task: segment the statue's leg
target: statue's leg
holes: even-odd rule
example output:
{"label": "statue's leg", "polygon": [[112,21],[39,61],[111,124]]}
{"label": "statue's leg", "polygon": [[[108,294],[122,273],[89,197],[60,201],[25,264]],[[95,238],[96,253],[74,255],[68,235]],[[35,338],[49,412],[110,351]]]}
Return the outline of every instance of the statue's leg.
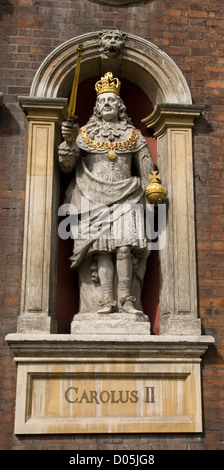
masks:
{"label": "statue's leg", "polygon": [[129,246],[124,246],[117,249],[117,266],[118,282],[119,302],[121,306],[121,310],[127,313],[132,313],[134,314],[139,313],[143,313],[138,310],[134,307],[134,302],[136,301],[136,297],[132,295],[131,291],[132,279],[132,268],[133,270],[132,262],[131,251]]}
{"label": "statue's leg", "polygon": [[116,303],[114,300],[114,265],[113,260],[111,255],[107,254],[98,254],[98,274],[100,282],[103,295],[102,308],[98,310],[98,313],[111,313],[116,305]]}

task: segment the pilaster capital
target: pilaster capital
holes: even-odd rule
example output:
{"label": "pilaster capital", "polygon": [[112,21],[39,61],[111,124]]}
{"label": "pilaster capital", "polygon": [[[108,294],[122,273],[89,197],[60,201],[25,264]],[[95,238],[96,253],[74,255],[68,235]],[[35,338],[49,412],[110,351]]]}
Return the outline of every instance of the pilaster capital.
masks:
{"label": "pilaster capital", "polygon": [[56,122],[59,118],[60,114],[65,114],[67,107],[67,98],[48,98],[44,97],[22,96],[18,96],[18,100],[21,107],[26,115],[28,120]]}
{"label": "pilaster capital", "polygon": [[164,103],[159,103],[156,107],[152,114],[142,120],[143,123],[149,128],[154,130],[154,136],[157,137],[163,134],[169,128],[193,128],[195,119],[200,116],[204,108],[203,105],[180,104]]}

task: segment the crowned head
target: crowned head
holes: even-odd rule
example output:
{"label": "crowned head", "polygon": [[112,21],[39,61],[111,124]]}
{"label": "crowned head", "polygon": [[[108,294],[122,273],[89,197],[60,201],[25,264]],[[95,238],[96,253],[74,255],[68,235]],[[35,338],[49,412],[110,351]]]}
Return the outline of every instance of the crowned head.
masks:
{"label": "crowned head", "polygon": [[100,78],[102,79],[95,84],[95,89],[97,93],[97,97],[98,96],[104,93],[113,93],[119,96],[121,85],[121,84],[118,78],[114,78],[112,72],[106,72],[103,77]]}

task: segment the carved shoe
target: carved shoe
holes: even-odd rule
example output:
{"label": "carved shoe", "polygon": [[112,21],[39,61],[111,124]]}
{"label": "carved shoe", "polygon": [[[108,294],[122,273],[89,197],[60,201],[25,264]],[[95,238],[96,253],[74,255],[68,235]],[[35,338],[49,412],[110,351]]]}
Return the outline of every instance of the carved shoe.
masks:
{"label": "carved shoe", "polygon": [[117,305],[115,301],[109,301],[105,303],[104,303],[100,309],[98,310],[98,314],[106,314],[111,313],[115,310],[114,309],[116,306]]}
{"label": "carved shoe", "polygon": [[135,314],[140,314],[144,313],[140,310],[138,310],[134,307],[134,303],[136,299],[137,298],[130,296],[132,297],[128,297],[124,300],[123,298],[121,302],[122,304],[122,311],[126,313]]}

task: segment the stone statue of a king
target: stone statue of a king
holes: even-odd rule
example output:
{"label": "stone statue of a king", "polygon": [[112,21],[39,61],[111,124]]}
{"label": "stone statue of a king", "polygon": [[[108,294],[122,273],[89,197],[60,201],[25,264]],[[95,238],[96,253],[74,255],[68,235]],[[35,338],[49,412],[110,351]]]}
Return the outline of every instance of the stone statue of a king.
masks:
{"label": "stone statue of a king", "polygon": [[78,124],[67,121],[62,124],[62,135],[65,140],[59,145],[59,163],[61,170],[67,173],[74,172],[74,176],[66,192],[66,210],[73,218],[74,247],[73,253],[70,259],[72,268],[78,267],[80,291],[80,313],[111,314],[115,313],[142,314],[141,299],[141,292],[148,254],[144,217],[147,200],[145,195],[149,174],[153,169],[152,158],[146,142],[140,131],[135,128],[127,115],[125,106],[119,95],[121,82],[109,71],[96,84],[97,99],[93,113],[87,124],[79,130]]}

